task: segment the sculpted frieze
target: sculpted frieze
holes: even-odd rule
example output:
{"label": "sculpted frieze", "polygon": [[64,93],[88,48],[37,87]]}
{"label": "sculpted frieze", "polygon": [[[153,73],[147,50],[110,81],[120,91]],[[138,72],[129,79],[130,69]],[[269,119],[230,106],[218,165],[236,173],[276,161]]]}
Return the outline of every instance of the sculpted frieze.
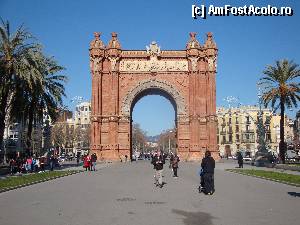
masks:
{"label": "sculpted frieze", "polygon": [[188,71],[188,61],[186,60],[169,61],[167,60],[158,60],[158,59],[154,57],[150,60],[140,60],[142,61],[136,60],[123,60],[120,62],[120,66],[119,68],[120,72],[149,72],[156,71],[154,72],[161,71],[168,71],[172,72],[179,71]]}

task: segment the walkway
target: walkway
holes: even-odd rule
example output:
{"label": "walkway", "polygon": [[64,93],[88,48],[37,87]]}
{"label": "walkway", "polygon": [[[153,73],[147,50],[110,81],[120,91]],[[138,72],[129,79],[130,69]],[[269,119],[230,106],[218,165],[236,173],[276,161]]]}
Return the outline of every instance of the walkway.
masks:
{"label": "walkway", "polygon": [[34,225],[89,225],[125,225],[129,224],[134,225],[183,225],[262,225],[295,225],[300,223],[300,188],[290,186],[260,179],[227,172],[223,168],[232,168],[236,165],[227,163],[218,163],[215,176],[216,192],[213,196],[207,196],[198,193],[197,188],[199,178],[197,174],[198,165],[194,163],[181,163],[179,171],[179,178],[174,180],[171,176],[171,169],[165,168],[165,178],[167,184],[161,189],[154,187],[153,180],[153,169],[149,162],[140,161],[126,164],[108,164],[95,172],[86,172],[7,192],[0,194],[0,224],[11,225],[27,224]]}

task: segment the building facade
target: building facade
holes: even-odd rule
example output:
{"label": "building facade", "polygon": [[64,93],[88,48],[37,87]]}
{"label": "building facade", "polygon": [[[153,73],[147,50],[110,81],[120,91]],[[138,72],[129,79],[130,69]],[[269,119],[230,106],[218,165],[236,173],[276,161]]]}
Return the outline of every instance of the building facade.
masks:
{"label": "building facade", "polygon": [[299,110],[296,115],[296,117],[294,123],[294,141],[295,149],[298,151],[300,151],[300,110]]}
{"label": "building facade", "polygon": [[[225,157],[235,155],[237,151],[242,151],[247,152],[247,155],[254,156],[257,150],[258,144],[258,137],[257,126],[258,116],[260,112],[260,108],[256,106],[244,106],[237,108],[217,108],[218,123],[217,136],[218,145],[221,156]],[[277,154],[279,150],[280,134],[280,115],[273,114],[271,110],[263,108],[265,109],[261,109],[263,113],[263,121],[265,128],[265,137],[267,148]],[[293,139],[291,127],[291,120],[286,117],[285,120],[285,135],[286,141]]]}
{"label": "building facade", "polygon": [[61,112],[59,117],[52,127],[52,145],[58,148],[64,149],[66,153],[72,152],[76,154],[79,151],[85,153],[89,151],[90,143],[90,124],[91,106],[91,102],[83,102],[76,105],[74,113],[68,110],[64,110]]}
{"label": "building facade", "polygon": [[80,126],[83,128],[88,128],[90,125],[91,107],[91,103],[89,102],[82,102],[76,106],[74,117],[74,122],[76,126]]}

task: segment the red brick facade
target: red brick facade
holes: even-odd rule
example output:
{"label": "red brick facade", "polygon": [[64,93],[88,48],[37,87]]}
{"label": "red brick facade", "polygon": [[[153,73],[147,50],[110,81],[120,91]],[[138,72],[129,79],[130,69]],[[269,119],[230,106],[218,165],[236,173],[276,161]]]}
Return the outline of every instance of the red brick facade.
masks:
{"label": "red brick facade", "polygon": [[100,39],[100,33],[95,33],[95,38],[90,44],[90,64],[92,80],[91,150],[98,155],[98,159],[118,161],[125,158],[125,155],[131,156],[131,115],[134,104],[142,97],[150,93],[158,93],[167,97],[175,106],[176,116],[178,153],[182,160],[201,160],[206,149],[211,150],[215,158],[219,158],[216,135],[217,122],[216,113],[216,89],[215,80],[216,70],[217,48],[211,33],[207,33],[207,38],[203,46],[197,41],[195,33],[190,33],[190,37],[185,50],[163,50],[153,41],[146,50],[122,50],[116,33],[112,33],[112,37],[106,47]]}

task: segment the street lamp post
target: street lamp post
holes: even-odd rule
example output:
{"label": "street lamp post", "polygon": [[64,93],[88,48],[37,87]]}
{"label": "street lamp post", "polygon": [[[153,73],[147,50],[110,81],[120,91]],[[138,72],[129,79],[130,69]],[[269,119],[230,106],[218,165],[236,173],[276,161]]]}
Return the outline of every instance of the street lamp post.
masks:
{"label": "street lamp post", "polygon": [[169,132],[169,136],[168,134],[169,138],[169,155],[171,151],[171,141],[170,136],[173,131],[171,129]]}

